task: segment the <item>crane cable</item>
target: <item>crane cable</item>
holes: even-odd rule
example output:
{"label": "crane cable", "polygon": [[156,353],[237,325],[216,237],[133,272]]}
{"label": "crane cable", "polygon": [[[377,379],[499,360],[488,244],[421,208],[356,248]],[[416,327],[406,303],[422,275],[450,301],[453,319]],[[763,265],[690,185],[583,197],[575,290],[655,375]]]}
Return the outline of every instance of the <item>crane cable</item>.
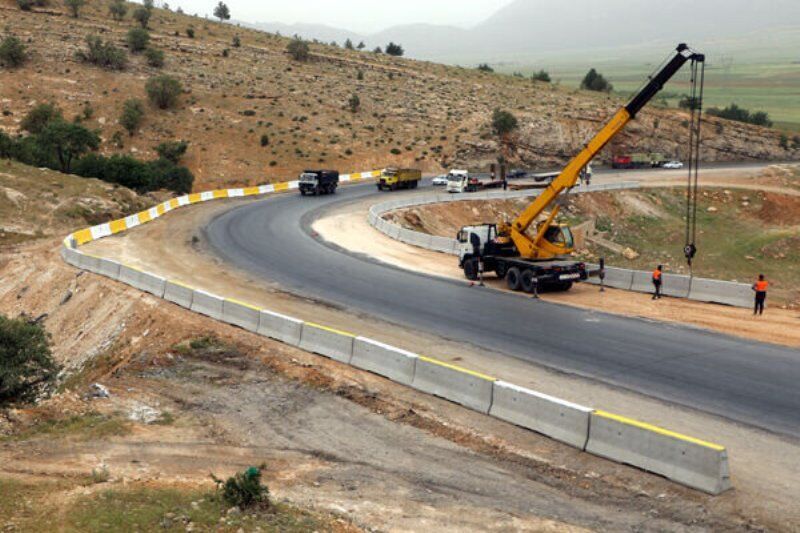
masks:
{"label": "crane cable", "polygon": [[692,59],[691,68],[691,85],[690,108],[691,115],[689,127],[689,150],[686,213],[686,229],[684,253],[687,260],[691,276],[692,263],[697,251],[696,241],[697,230],[698,189],[699,179],[700,153],[703,97],[704,92],[705,60]]}

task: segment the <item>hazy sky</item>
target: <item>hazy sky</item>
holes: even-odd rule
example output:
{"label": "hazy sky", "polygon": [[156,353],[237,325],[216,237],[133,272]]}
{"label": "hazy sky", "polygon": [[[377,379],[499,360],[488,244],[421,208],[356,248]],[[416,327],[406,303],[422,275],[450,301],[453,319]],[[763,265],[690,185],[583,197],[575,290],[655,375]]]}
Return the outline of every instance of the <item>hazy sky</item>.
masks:
{"label": "hazy sky", "polygon": [[[250,22],[280,22],[290,24],[298,22],[324,24],[362,33],[372,33],[398,24],[427,22],[467,27],[480,22],[512,0],[402,0],[394,3],[383,0],[225,0],[234,19]],[[172,9],[180,7],[189,14],[210,15],[218,0],[166,0]],[[159,4],[164,0],[157,0],[155,4]]]}

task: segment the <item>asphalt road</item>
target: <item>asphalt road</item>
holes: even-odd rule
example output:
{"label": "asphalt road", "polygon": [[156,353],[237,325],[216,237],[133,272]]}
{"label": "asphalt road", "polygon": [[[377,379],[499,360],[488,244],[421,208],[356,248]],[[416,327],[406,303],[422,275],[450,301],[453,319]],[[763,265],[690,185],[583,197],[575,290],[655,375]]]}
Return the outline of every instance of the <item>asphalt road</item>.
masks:
{"label": "asphalt road", "polygon": [[[374,184],[343,187],[335,196],[302,197],[298,194],[277,195],[251,205],[234,208],[215,218],[204,230],[213,250],[227,262],[263,278],[278,282],[294,292],[379,317],[388,321],[478,346],[490,353],[500,352],[531,362],[586,377],[781,434],[800,438],[800,350],[744,340],[695,328],[622,317],[538,301],[488,289],[472,288],[460,283],[398,269],[347,252],[311,236],[310,223],[336,205],[376,194]],[[560,395],[569,400],[568,389]]]}

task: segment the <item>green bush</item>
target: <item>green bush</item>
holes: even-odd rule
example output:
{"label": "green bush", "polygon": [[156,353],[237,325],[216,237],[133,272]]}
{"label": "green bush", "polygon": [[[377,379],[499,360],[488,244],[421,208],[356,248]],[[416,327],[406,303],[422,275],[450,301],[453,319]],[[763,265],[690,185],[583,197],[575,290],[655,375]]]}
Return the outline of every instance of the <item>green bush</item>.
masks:
{"label": "green bush", "polygon": [[144,107],[139,99],[130,99],[124,102],[122,113],[119,120],[120,123],[128,132],[132,137],[141,124],[144,114]]}
{"label": "green bush", "polygon": [[477,70],[481,71],[482,72],[493,73],[494,69],[486,63],[484,63],[478,65]]}
{"label": "green bush", "polygon": [[401,45],[391,42],[385,47],[386,54],[397,57],[404,56],[404,50]]}
{"label": "green bush", "polygon": [[310,51],[308,43],[298,38],[294,38],[287,46],[287,51],[290,56],[296,61],[306,61],[309,59]]}
{"label": "green bush", "polygon": [[109,6],[109,12],[114,20],[119,21],[123,20],[126,14],[128,9],[126,3],[122,0],[113,0]]}
{"label": "green bush", "polygon": [[195,33],[194,29],[190,27],[186,29],[186,34],[188,38],[194,39],[195,35]]}
{"label": "green bush", "polygon": [[723,109],[713,108],[708,109],[706,113],[709,115],[725,119],[767,127],[772,127],[773,123],[766,112],[756,112],[752,113],[748,110],[740,107],[733,102],[731,105]]}
{"label": "green bush", "polygon": [[159,156],[162,158],[177,164],[185,154],[188,148],[188,142],[183,140],[179,141],[171,141],[160,143],[155,149]]}
{"label": "green bush", "polygon": [[163,51],[155,48],[150,47],[145,50],[145,57],[149,66],[156,68],[163,68],[165,61],[165,55]]}
{"label": "green bush", "polygon": [[98,135],[79,124],[58,120],[54,120],[47,124],[44,128],[36,137],[36,142],[42,149],[51,151],[57,159],[59,164],[59,170],[70,174],[73,161],[90,151],[95,150],[99,147],[100,139]]}
{"label": "green bush", "polygon": [[359,96],[357,94],[353,94],[348,101],[348,105],[351,111],[351,112],[356,113],[360,108],[361,103],[360,100]]}
{"label": "green bush", "polygon": [[260,140],[260,145],[263,147],[265,147],[269,145],[269,136],[266,134],[262,134]]}
{"label": "green bush", "polygon": [[232,45],[234,48],[238,48],[241,47],[241,40],[239,36],[237,35],[233,36]]}
{"label": "green bush", "polygon": [[19,8],[23,11],[30,11],[35,4],[36,3],[32,0],[17,0],[17,4]]}
{"label": "green bush", "polygon": [[151,15],[151,11],[144,7],[139,7],[134,10],[133,15],[133,19],[138,22],[141,26],[141,28],[146,29],[148,26]]}
{"label": "green bush", "polygon": [[85,4],[87,0],[64,0],[64,4],[68,9],[73,18],[78,18],[80,14],[80,11]]}
{"label": "green bush", "polygon": [[74,173],[84,177],[92,177],[127,187],[141,193],[162,189],[170,190],[183,195],[191,191],[194,179],[193,174],[185,167],[177,165],[171,161],[161,158],[154,161],[144,162],[126,155],[115,155],[107,158],[96,154],[88,154],[79,160],[75,165]]}
{"label": "green bush", "polygon": [[231,18],[230,11],[228,7],[224,2],[220,1],[214,9],[213,14],[216,18],[218,18],[221,22],[225,20],[229,20]]}
{"label": "green bush", "polygon": [[133,53],[140,52],[146,49],[149,43],[150,39],[148,31],[142,28],[131,28],[127,34],[127,41],[129,48]]}
{"label": "green bush", "polygon": [[111,41],[103,42],[100,37],[91,35],[87,37],[87,51],[79,51],[76,55],[80,60],[111,70],[122,70],[126,68],[127,64],[127,57],[124,51],[115,46]]}
{"label": "green bush", "polygon": [[14,36],[7,36],[0,44],[0,65],[7,67],[15,68],[23,65],[28,59],[26,49],[21,40]]}
{"label": "green bush", "polygon": [[502,137],[507,135],[518,128],[518,119],[510,112],[498,109],[495,109],[492,118],[492,130],[498,135]]}
{"label": "green bush", "polygon": [[538,72],[534,73],[531,78],[534,81],[540,81],[549,83],[551,82],[551,78],[548,72],[542,69]]}
{"label": "green bush", "polygon": [[28,321],[23,318],[10,319],[0,315],[0,405],[12,402],[27,402],[33,400],[48,388],[56,379],[59,369],[51,354],[48,335],[42,326]]}
{"label": "green bush", "polygon": [[179,96],[182,90],[182,86],[178,80],[172,77],[165,75],[161,75],[148,80],[145,87],[148,97],[152,103],[161,109],[168,109],[177,105]]}
{"label": "green bush", "polygon": [[54,103],[44,103],[36,106],[24,117],[20,125],[22,129],[34,135],[40,133],[51,121],[63,119],[62,111]]}
{"label": "green bush", "polygon": [[238,473],[224,481],[213,476],[211,476],[217,485],[221,497],[226,504],[245,509],[259,503],[263,507],[269,507],[269,488],[261,483],[261,467],[250,467],[245,472]]}
{"label": "green bush", "polygon": [[610,92],[613,90],[613,86],[605,79],[603,75],[597,72],[593,67],[586,75],[582,81],[580,87],[583,89],[598,92]]}

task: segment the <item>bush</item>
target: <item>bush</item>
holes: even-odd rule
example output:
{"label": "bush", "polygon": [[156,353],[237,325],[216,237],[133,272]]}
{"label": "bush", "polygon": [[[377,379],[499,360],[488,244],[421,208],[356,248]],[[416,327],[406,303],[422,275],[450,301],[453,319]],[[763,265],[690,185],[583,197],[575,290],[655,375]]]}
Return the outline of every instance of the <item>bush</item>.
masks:
{"label": "bush", "polygon": [[139,23],[143,29],[147,29],[151,15],[151,11],[145,7],[139,7],[134,10],[133,15],[133,19]]}
{"label": "bush", "polygon": [[397,57],[404,55],[404,50],[401,45],[390,42],[386,47],[385,51],[389,55]]}
{"label": "bush", "polygon": [[357,94],[353,94],[348,101],[348,105],[351,111],[351,112],[355,113],[360,109],[360,105],[361,105],[359,96]]}
{"label": "bush", "polygon": [[265,147],[269,145],[269,136],[266,134],[262,134],[260,140],[260,145],[263,147]]}
{"label": "bush", "polygon": [[478,65],[477,70],[484,72],[490,73],[494,73],[494,69],[487,64],[483,63]]}
{"label": "bush", "polygon": [[159,144],[155,149],[158,154],[162,158],[177,164],[186,153],[188,146],[188,142],[183,140],[179,141],[170,141]]}
{"label": "bush", "polygon": [[140,52],[146,49],[150,39],[148,31],[142,28],[131,28],[127,34],[127,42],[130,50],[135,53]]}
{"label": "bush", "polygon": [[238,48],[241,47],[241,40],[239,36],[237,35],[233,36],[232,45],[234,48]]}
{"label": "bush", "polygon": [[145,57],[149,66],[156,68],[163,68],[165,61],[165,55],[163,51],[152,47],[145,50]]}
{"label": "bush", "polygon": [[213,14],[216,18],[218,18],[221,22],[225,20],[229,20],[231,18],[230,11],[228,7],[224,2],[220,1],[214,9]]}
{"label": "bush", "polygon": [[70,12],[73,18],[79,18],[81,8],[84,6],[86,0],[64,0],[64,3]]}
{"label": "bush", "polygon": [[145,87],[148,97],[152,103],[161,109],[168,109],[177,105],[178,98],[182,90],[182,86],[178,80],[172,77],[165,75],[161,75],[148,80]]}
{"label": "bush", "polygon": [[28,321],[23,318],[10,319],[0,315],[0,405],[12,402],[27,402],[33,400],[40,394],[56,379],[59,369],[52,356],[46,331],[39,325]]}
{"label": "bush", "polygon": [[21,40],[14,36],[7,36],[0,44],[0,65],[7,67],[15,68],[24,64],[28,59],[26,49]]}
{"label": "bush", "polygon": [[109,6],[109,12],[114,20],[119,21],[123,20],[126,14],[128,9],[126,3],[122,0],[113,0]]}
{"label": "bush", "polygon": [[115,155],[108,158],[94,154],[89,154],[80,159],[75,166],[75,174],[85,177],[92,177],[127,187],[141,193],[162,189],[168,189],[180,194],[190,193],[195,178],[188,169],[162,158],[147,163],[126,155]]}
{"label": "bush", "polygon": [[130,99],[123,103],[122,113],[119,120],[120,125],[124,127],[131,137],[132,137],[141,124],[144,114],[144,107],[139,99]]}
{"label": "bush", "polygon": [[734,103],[724,109],[710,108],[705,112],[709,115],[725,119],[767,127],[772,127],[773,123],[766,112],[759,112],[751,113],[746,109],[740,107]]}
{"label": "bush", "polygon": [[73,161],[86,153],[99,147],[100,139],[97,134],[79,124],[67,122],[63,120],[54,120],[47,124],[37,137],[36,142],[43,150],[50,150],[57,159],[61,172],[70,173]]}
{"label": "bush", "polygon": [[269,488],[261,484],[261,468],[252,467],[243,472],[238,473],[224,481],[217,478],[212,474],[211,477],[217,485],[220,495],[225,503],[229,505],[244,509],[256,504],[260,504],[263,506],[269,506]]}
{"label": "bush", "polygon": [[298,38],[294,38],[287,46],[287,51],[292,58],[297,61],[307,61],[309,58],[310,51],[308,43]]}
{"label": "bush", "polygon": [[17,4],[19,8],[23,11],[30,11],[34,5],[34,1],[32,0],[17,0]]}
{"label": "bush", "polygon": [[354,48],[354,46],[352,40],[349,38],[347,38],[344,43],[344,48],[348,50],[353,50]]}
{"label": "bush", "polygon": [[549,83],[552,81],[550,76],[548,72],[542,69],[538,72],[534,73],[531,78],[534,81],[540,81]]}
{"label": "bush", "polygon": [[194,39],[195,35],[195,33],[194,29],[190,27],[186,29],[186,34],[188,38]]}
{"label": "bush", "polygon": [[694,98],[684,94],[681,98],[678,103],[678,108],[690,110],[694,109],[696,110],[700,108],[700,103],[699,98],[695,97]]}
{"label": "bush", "polygon": [[785,134],[781,134],[779,140],[779,145],[782,149],[787,150],[789,150],[789,139],[787,135]]}
{"label": "bush", "polygon": [[75,55],[81,60],[111,70],[122,70],[126,68],[127,64],[127,57],[124,51],[118,48],[109,41],[104,43],[99,36],[87,36],[87,51],[80,51]]}
{"label": "bush", "polygon": [[63,120],[63,116],[62,112],[55,104],[49,103],[44,103],[36,106],[24,117],[20,125],[22,129],[34,135],[39,133],[51,122],[55,120]]}
{"label": "bush", "polygon": [[492,118],[492,128],[495,133],[500,136],[503,137],[507,135],[518,128],[518,119],[510,112],[498,109],[495,109]]}
{"label": "bush", "polygon": [[586,75],[582,81],[580,86],[582,89],[599,92],[610,92],[613,90],[613,86],[605,79],[603,75],[598,73],[593,67]]}

